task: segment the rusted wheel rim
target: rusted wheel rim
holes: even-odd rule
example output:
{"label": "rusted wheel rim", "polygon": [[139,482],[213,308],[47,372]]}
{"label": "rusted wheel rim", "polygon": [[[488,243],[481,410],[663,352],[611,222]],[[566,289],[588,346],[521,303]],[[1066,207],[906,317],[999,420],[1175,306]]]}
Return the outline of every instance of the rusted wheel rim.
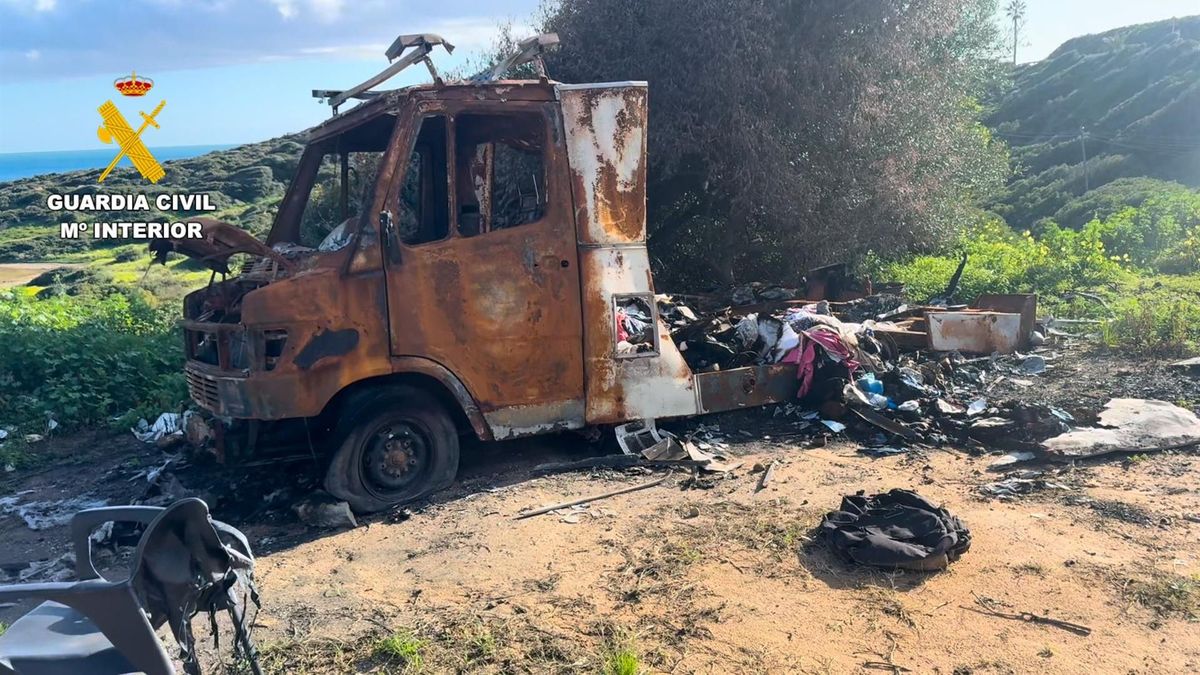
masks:
{"label": "rusted wheel rim", "polygon": [[420,481],[428,470],[431,457],[430,445],[427,435],[416,425],[404,422],[385,425],[370,437],[367,448],[363,454],[363,469],[366,488],[378,497],[385,498],[391,493],[402,492]]}

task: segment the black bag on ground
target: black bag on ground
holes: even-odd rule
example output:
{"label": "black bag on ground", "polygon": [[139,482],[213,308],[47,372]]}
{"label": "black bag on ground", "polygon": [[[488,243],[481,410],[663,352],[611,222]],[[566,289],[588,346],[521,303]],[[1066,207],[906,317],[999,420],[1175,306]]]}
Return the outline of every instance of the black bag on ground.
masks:
{"label": "black bag on ground", "polygon": [[943,569],[970,548],[970,533],[961,521],[944,509],[935,506],[914,492],[901,489],[895,489],[865,498],[862,491],[843,497],[841,509],[824,515],[820,528],[834,549],[847,560],[861,564],[880,567],[927,571]]}

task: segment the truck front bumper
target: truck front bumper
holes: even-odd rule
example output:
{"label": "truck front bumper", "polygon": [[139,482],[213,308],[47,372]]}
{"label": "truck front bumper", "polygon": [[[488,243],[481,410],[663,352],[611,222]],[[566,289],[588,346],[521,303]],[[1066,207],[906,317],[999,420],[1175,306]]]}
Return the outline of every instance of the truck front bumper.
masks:
{"label": "truck front bumper", "polygon": [[188,361],[185,368],[190,398],[201,407],[218,416],[242,419],[272,420],[319,415],[324,403],[318,396],[311,396],[311,400],[304,400],[303,393],[308,390],[300,383],[301,372],[250,373],[243,371],[227,371],[196,361]]}

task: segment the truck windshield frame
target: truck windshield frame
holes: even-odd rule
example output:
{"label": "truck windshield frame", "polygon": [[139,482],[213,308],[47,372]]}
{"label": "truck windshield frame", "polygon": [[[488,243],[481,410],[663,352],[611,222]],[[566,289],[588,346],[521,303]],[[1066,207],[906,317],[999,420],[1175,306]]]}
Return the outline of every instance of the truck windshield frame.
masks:
{"label": "truck windshield frame", "polygon": [[[345,234],[352,237],[362,229],[364,219],[372,216],[373,206],[382,184],[385,188],[387,154],[400,130],[398,110],[382,108],[379,113],[349,128],[309,142],[302,155],[291,183],[282,201],[266,243],[271,246],[281,243],[308,244],[314,249],[319,242],[303,242],[305,214],[313,204],[313,190],[328,185],[334,189],[319,197],[332,201],[331,207],[337,209],[342,217],[332,224],[331,230],[347,218]],[[368,177],[363,166],[355,167],[353,158],[366,153],[375,155],[372,175]],[[320,182],[322,167],[328,157],[336,158],[333,181]],[[356,173],[358,181],[359,199],[350,200],[351,190],[356,187]]]}

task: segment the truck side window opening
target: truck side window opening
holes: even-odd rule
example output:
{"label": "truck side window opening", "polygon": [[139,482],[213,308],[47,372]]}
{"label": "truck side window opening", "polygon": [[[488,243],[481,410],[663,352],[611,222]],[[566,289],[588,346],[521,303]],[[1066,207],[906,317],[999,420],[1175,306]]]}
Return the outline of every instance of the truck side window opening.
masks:
{"label": "truck side window opening", "polygon": [[447,129],[446,118],[442,116],[433,116],[424,118],[405,172],[404,181],[399,187],[395,221],[401,239],[405,244],[414,245],[441,240],[449,234],[448,184],[446,151],[447,147]]}
{"label": "truck side window opening", "polygon": [[459,233],[466,237],[534,222],[542,218],[547,204],[545,176],[545,122],[539,111],[501,114],[464,114],[455,118],[456,210]]}
{"label": "truck side window opening", "polygon": [[296,240],[291,243],[304,248],[326,251],[336,250],[349,242],[352,224],[369,204],[373,196],[379,167],[395,126],[396,117],[391,114],[383,114],[370,121],[336,136],[324,140],[315,148],[321,152],[321,158],[300,219]]}
{"label": "truck side window opening", "polygon": [[613,301],[615,353],[618,358],[657,355],[659,350],[656,307],[652,294],[637,294],[635,295],[614,295]]}

